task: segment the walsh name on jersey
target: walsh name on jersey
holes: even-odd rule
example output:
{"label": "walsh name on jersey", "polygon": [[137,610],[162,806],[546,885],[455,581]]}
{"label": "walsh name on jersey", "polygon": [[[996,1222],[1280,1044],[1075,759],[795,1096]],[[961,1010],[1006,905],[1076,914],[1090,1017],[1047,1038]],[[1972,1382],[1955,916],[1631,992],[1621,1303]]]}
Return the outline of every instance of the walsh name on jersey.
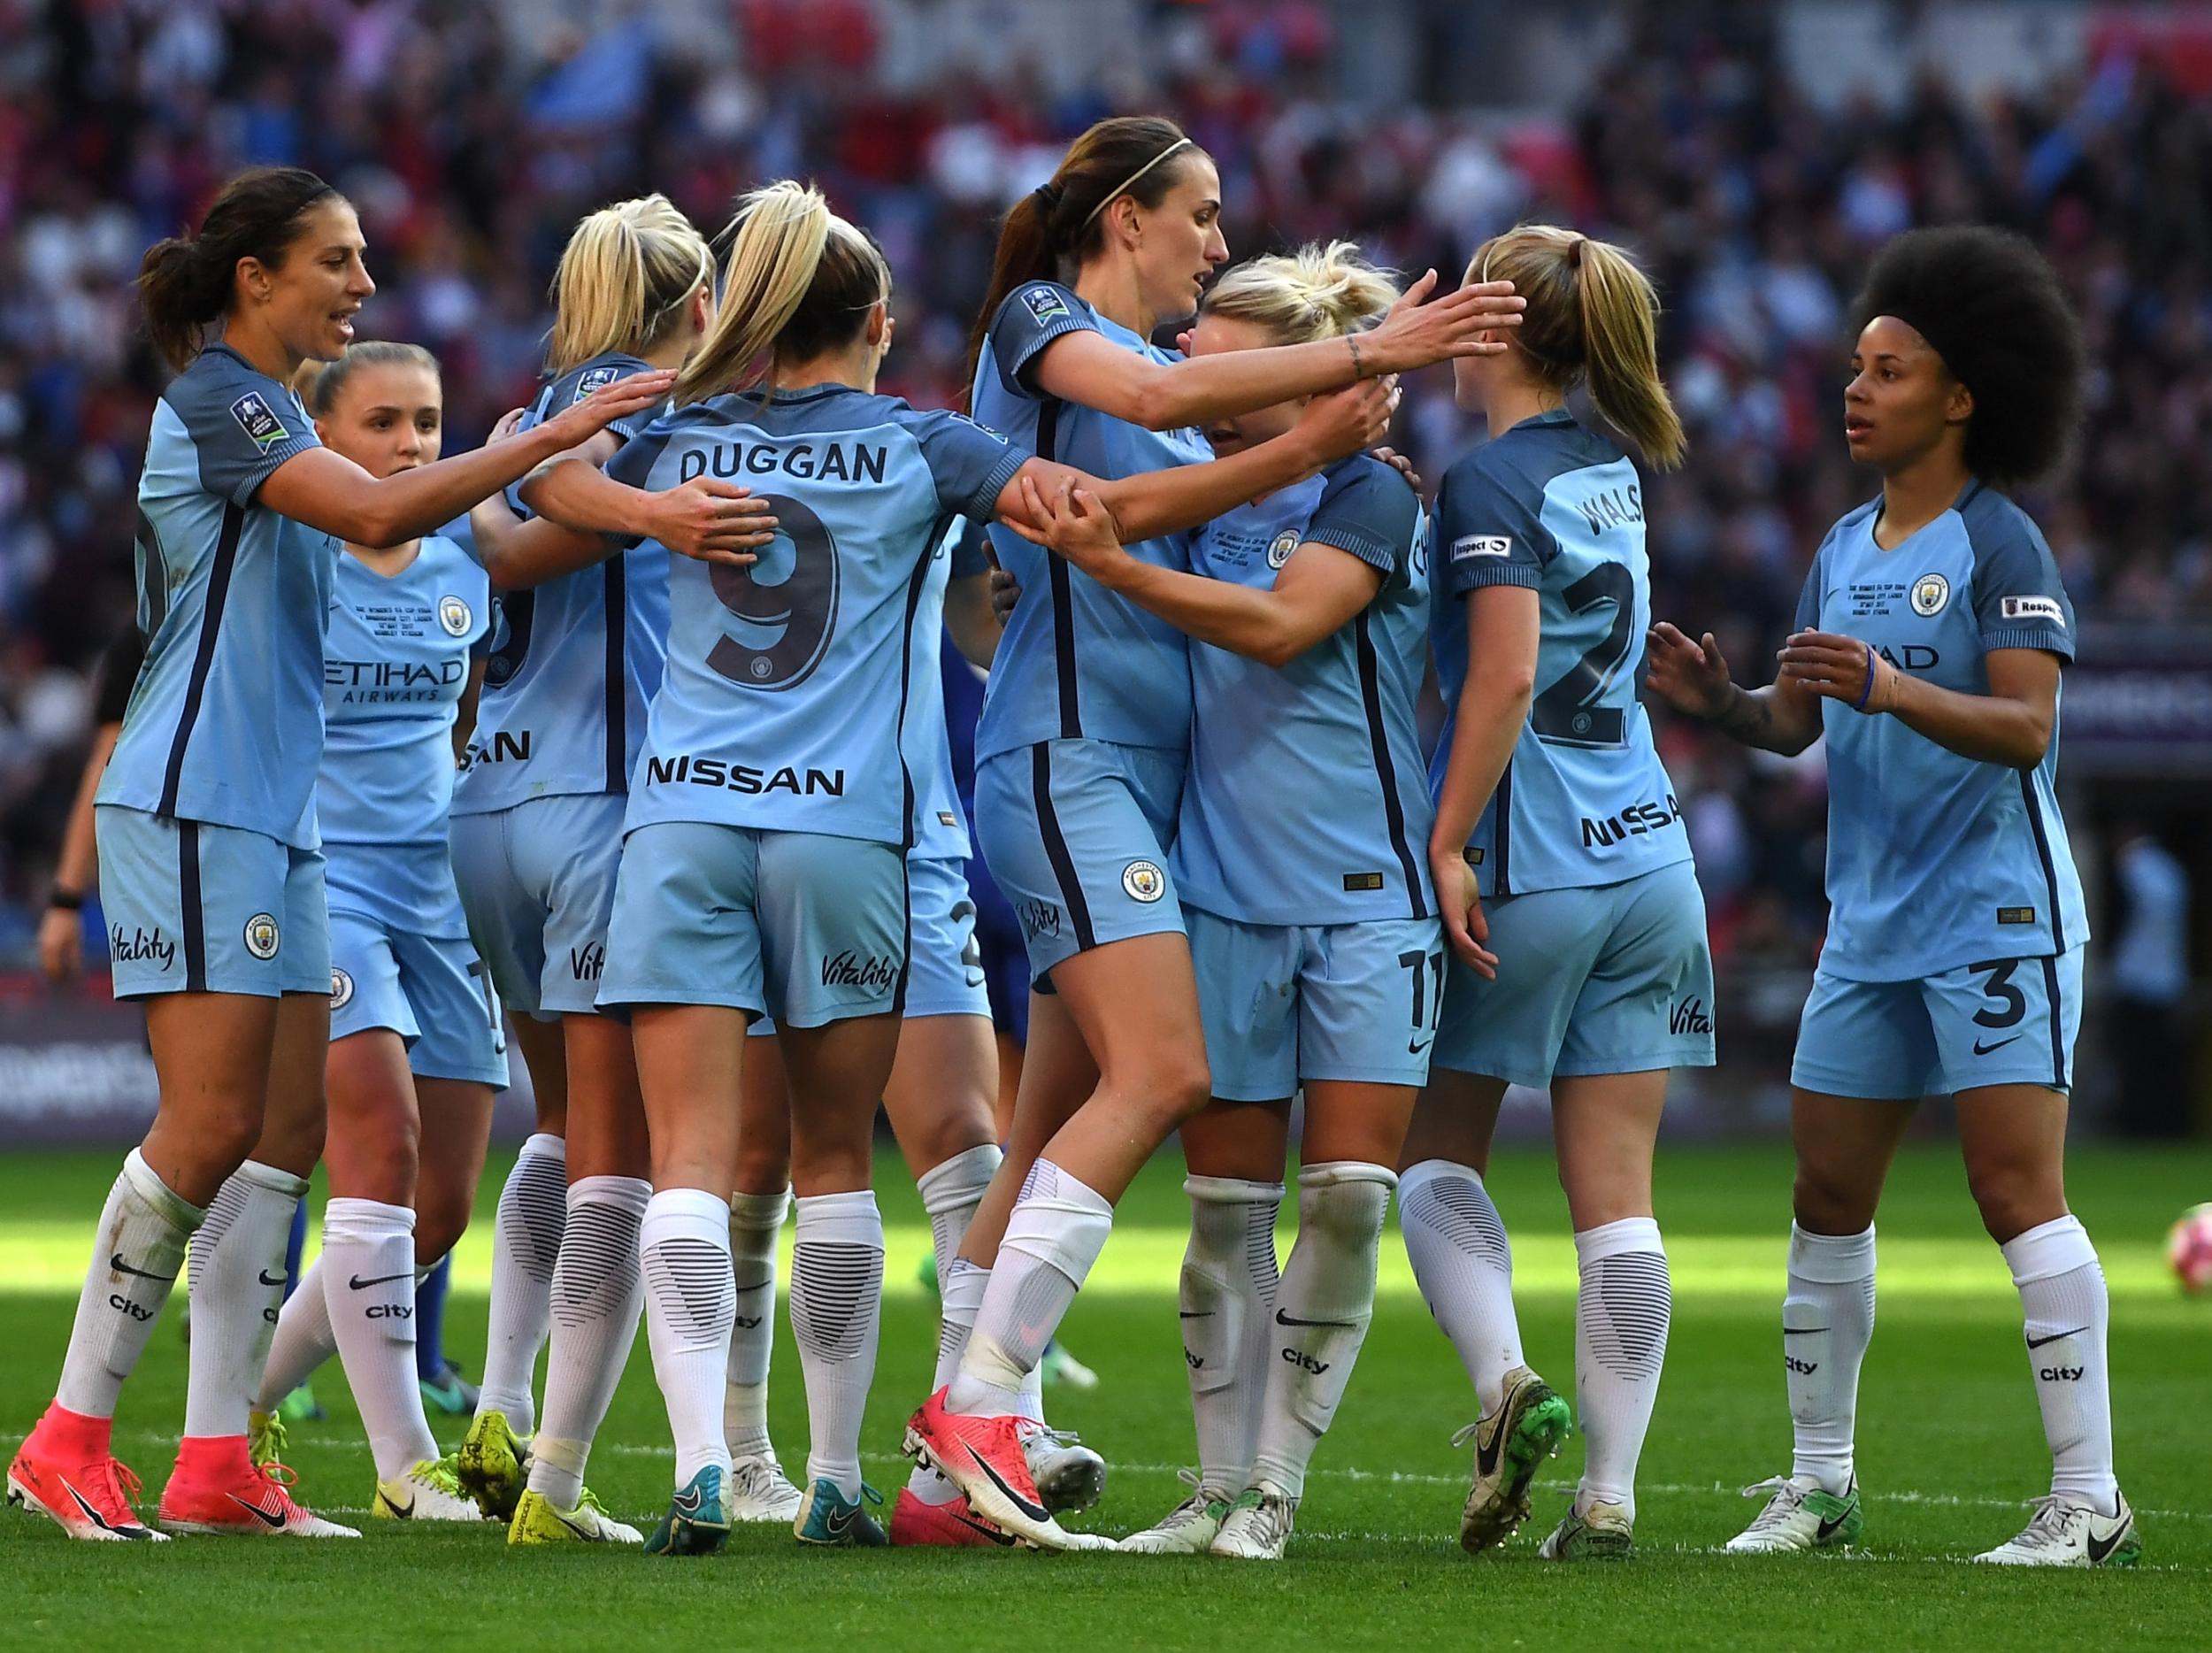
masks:
{"label": "walsh name on jersey", "polygon": [[788,765],[770,771],[715,758],[683,754],[668,759],[656,755],[648,758],[648,785],[683,784],[726,788],[749,796],[787,791],[795,796],[843,797],[847,773],[841,767],[828,772],[809,766],[803,772]]}
{"label": "walsh name on jersey", "polygon": [[719,442],[706,446],[687,449],[680,457],[678,481],[680,485],[704,473],[725,479],[743,475],[765,476],[780,472],[795,477],[828,481],[864,481],[881,484],[886,475],[887,450],[883,446],[832,442],[819,447],[808,442],[784,445],[762,442]]}

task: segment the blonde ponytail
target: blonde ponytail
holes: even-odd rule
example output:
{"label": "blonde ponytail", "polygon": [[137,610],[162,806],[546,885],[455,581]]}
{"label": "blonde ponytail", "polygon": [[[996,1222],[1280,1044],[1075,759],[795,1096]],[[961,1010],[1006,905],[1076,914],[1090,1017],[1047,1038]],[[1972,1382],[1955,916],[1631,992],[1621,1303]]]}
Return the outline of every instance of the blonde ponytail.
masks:
{"label": "blonde ponytail", "polygon": [[726,233],[730,238],[721,300],[703,342],[680,373],[674,394],[679,405],[773,380],[775,358],[804,360],[848,342],[865,325],[868,309],[890,293],[889,272],[879,249],[864,233],[831,212],[826,199],[816,188],[787,179],[750,192],[741,199]]}
{"label": "blonde ponytail", "polygon": [[1387,311],[1400,295],[1392,276],[1364,261],[1354,242],[1336,241],[1325,244],[1310,242],[1291,254],[1257,258],[1230,269],[1208,290],[1201,313],[1248,321],[1265,328],[1278,342],[1288,344],[1325,340],[1359,331]]}
{"label": "blonde ponytail", "polygon": [[575,228],[559,262],[551,294],[557,316],[549,350],[549,365],[555,375],[565,373],[596,356],[615,351],[641,357],[664,341],[680,319],[683,306],[713,275],[712,252],[696,229],[665,197],[658,194],[618,203],[589,214]]}
{"label": "blonde ponytail", "polygon": [[1470,264],[1468,281],[1509,279],[1527,304],[1521,327],[1509,336],[1539,380],[1563,389],[1585,381],[1597,410],[1653,467],[1672,470],[1682,463],[1686,436],[1659,372],[1656,350],[1657,296],[1647,277],[1624,249],[1552,225],[1521,225],[1482,244]]}

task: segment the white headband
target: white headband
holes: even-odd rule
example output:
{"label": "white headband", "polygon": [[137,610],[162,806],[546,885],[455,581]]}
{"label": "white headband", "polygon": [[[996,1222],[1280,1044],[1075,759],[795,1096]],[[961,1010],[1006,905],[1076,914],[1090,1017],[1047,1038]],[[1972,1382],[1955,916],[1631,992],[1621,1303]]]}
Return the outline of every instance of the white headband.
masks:
{"label": "white headband", "polygon": [[1113,201],[1128,191],[1150,171],[1183,148],[1191,145],[1194,140],[1186,135],[1170,145],[1105,196],[1086,218],[1078,231],[1086,228]]}

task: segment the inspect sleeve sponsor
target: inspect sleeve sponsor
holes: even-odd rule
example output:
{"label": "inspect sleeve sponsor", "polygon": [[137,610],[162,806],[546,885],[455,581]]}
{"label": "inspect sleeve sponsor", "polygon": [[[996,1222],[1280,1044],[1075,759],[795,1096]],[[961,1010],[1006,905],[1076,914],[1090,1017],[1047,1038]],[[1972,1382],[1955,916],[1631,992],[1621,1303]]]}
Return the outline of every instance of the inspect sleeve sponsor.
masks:
{"label": "inspect sleeve sponsor", "polygon": [[2004,596],[2001,601],[2001,619],[2009,621],[2041,619],[2063,627],[2065,623],[2063,609],[2057,599],[2041,596]]}
{"label": "inspect sleeve sponsor", "polygon": [[1451,560],[1455,563],[1479,557],[1510,557],[1513,542],[1510,535],[1468,535],[1455,539],[1452,543]]}

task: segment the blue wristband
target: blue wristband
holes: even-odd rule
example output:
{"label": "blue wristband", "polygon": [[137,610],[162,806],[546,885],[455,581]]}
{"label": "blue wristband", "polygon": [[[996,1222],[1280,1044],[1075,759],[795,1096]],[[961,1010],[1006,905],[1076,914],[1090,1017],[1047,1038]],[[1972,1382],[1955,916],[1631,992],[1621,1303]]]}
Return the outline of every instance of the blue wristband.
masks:
{"label": "blue wristband", "polygon": [[1867,670],[1865,682],[1861,695],[1854,703],[1854,711],[1863,712],[1868,703],[1876,675],[1875,656],[1871,646],[1870,642],[1865,644],[1867,657]]}

